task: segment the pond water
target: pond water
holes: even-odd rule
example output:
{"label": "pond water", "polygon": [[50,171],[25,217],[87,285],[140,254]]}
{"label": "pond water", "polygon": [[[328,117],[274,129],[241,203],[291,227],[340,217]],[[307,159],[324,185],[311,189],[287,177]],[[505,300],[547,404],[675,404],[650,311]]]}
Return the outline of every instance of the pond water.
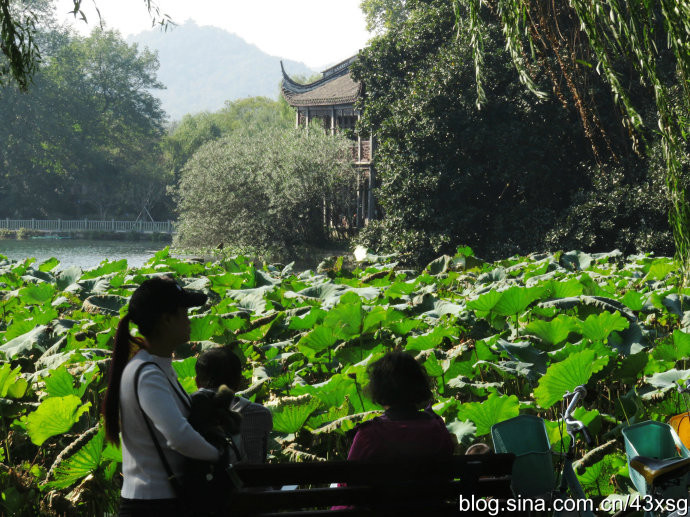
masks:
{"label": "pond water", "polygon": [[14,260],[23,260],[29,257],[35,257],[39,263],[53,257],[57,258],[60,262],[59,269],[71,266],[78,266],[84,269],[96,267],[106,258],[111,261],[116,260],[127,259],[129,267],[140,267],[158,251],[168,245],[163,242],[137,241],[100,241],[73,239],[27,239],[25,240],[0,240],[0,254]]}

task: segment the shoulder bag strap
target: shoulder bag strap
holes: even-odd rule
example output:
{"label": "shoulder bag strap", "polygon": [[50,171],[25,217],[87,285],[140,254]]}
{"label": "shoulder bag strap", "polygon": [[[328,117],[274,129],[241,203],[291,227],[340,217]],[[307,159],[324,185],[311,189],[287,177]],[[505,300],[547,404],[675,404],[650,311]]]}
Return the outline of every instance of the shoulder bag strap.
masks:
{"label": "shoulder bag strap", "polygon": [[152,365],[162,370],[159,365],[153,362],[145,362],[140,365],[135,372],[134,383],[134,388],[136,401],[155,447],[161,461],[165,470],[174,492],[178,497],[182,497],[182,492],[181,487],[164,454],[161,446],[156,436],[152,425],[148,417],[141,406],[139,398],[138,388],[138,384],[141,372],[145,366]]}

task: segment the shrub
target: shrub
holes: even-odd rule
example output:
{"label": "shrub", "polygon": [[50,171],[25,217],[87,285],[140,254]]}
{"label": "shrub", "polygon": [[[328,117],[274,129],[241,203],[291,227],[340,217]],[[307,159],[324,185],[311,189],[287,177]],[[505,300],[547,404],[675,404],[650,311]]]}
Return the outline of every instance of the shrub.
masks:
{"label": "shrub", "polygon": [[266,250],[287,250],[301,244],[318,245],[326,243],[330,237],[329,226],[347,213],[347,204],[354,189],[355,173],[351,162],[345,159],[348,142],[342,135],[330,136],[315,127],[309,132],[273,128],[249,135],[237,132],[223,139],[205,144],[187,164],[175,193],[179,212],[178,233],[175,244],[187,247],[215,246],[225,242],[234,247],[253,247]]}

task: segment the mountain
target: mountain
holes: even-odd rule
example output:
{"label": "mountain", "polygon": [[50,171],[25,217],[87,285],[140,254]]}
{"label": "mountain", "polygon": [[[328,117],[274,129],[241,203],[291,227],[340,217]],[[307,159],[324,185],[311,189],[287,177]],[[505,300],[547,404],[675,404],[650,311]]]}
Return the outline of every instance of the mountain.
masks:
{"label": "mountain", "polygon": [[[155,29],[130,36],[127,41],[158,52],[160,67],[157,77],[168,89],[153,92],[161,99],[163,107],[172,120],[180,120],[185,114],[203,111],[216,111],[224,106],[225,101],[254,96],[264,96],[276,99],[279,93],[279,85],[281,78],[280,57],[268,55],[239,37],[220,28],[196,25],[192,20],[165,32]],[[283,59],[287,71],[292,75],[308,77],[315,73],[304,64]]]}

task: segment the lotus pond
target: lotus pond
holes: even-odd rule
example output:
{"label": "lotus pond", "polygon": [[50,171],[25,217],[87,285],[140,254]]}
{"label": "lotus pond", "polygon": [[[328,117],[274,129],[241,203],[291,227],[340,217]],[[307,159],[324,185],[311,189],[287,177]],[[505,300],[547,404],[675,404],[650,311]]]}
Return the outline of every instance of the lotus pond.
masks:
{"label": "lotus pond", "polygon": [[205,291],[210,302],[191,313],[192,341],[177,353],[174,365],[184,387],[193,392],[196,353],[215,344],[232,345],[245,363],[246,396],[269,406],[274,416],[271,461],[305,461],[345,458],[349,444],[345,432],[381,411],[366,395],[366,366],[391,349],[413,352],[435,383],[436,409],[463,447],[480,440],[490,444],[490,425],[525,412],[544,416],[555,451],[566,446],[557,422],[562,394],[580,384],[587,385],[588,396],[574,416],[588,424],[598,446],[616,439],[579,477],[590,497],[629,493],[630,487],[620,428],[649,418],[664,420],[686,408],[674,389],[678,381],[690,377],[690,317],[689,296],[679,290],[679,272],[671,258],[573,252],[514,257],[490,264],[475,258],[468,247],[434,261],[422,271],[400,270],[393,256],[375,256],[361,249],[352,257],[327,259],[314,271],[295,272],[290,265],[256,265],[240,256],[211,263],[173,258],[166,247],[140,268],[129,268],[126,261],[105,261],[93,269],[62,268],[56,259],[12,261],[0,255],[0,505],[4,514],[23,515],[49,514],[96,515],[111,511],[119,495],[120,451],[105,443],[99,416],[111,346],[119,316],[136,286],[151,274],[172,273],[187,287]]}

